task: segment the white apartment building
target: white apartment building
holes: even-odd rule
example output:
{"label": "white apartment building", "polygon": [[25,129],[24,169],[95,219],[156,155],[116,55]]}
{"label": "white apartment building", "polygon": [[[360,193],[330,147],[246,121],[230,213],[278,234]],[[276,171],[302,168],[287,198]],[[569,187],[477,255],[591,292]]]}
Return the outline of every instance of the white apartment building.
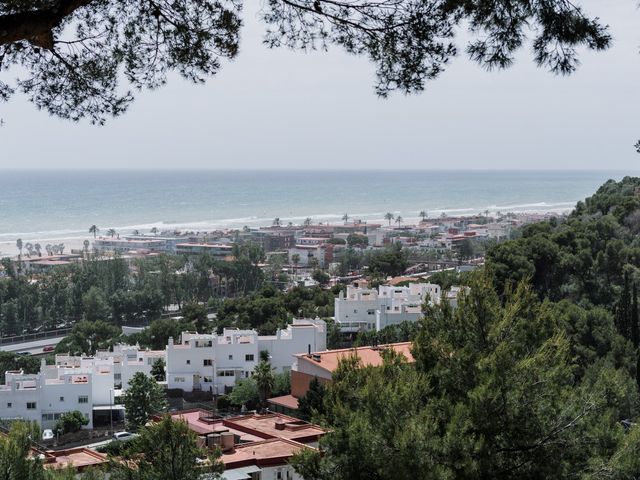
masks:
{"label": "white apartment building", "polygon": [[401,323],[405,321],[417,321],[422,315],[422,307],[425,302],[434,304],[440,301],[441,289],[439,285],[424,283],[411,283],[407,286],[401,287],[382,285],[376,290],[351,286],[347,287],[346,296],[343,291],[335,300],[335,319],[342,332],[355,332],[375,330],[379,330],[387,326]]}
{"label": "white apartment building", "polygon": [[9,371],[5,373],[5,384],[0,386],[0,418],[4,420],[21,419],[38,422],[42,428],[52,428],[63,413],[76,410],[81,412],[89,422],[86,428],[93,428],[94,409],[110,408],[113,391],[113,369],[109,362],[94,362],[90,359],[84,359],[76,366],[47,366],[43,359],[39,373],[33,374],[25,374],[21,371]]}
{"label": "white apartment building", "polygon": [[10,371],[5,373],[5,384],[0,386],[0,419],[22,419],[38,422],[42,428],[52,428],[63,413],[79,410],[89,422],[86,428],[93,428],[94,420],[100,417],[108,419],[111,413],[116,418],[122,418],[124,410],[122,406],[115,404],[115,398],[122,395],[122,389],[126,389],[132,376],[139,371],[149,375],[153,364],[159,358],[165,359],[165,351],[139,350],[136,346],[117,345],[112,352],[99,350],[94,357],[86,357],[63,355],[56,355],[54,365],[47,365],[43,359],[38,374],[25,374],[21,371]]}
{"label": "white apartment building", "polygon": [[260,360],[260,351],[268,352],[271,364],[277,372],[288,371],[293,363],[293,355],[306,352],[326,349],[326,324],[322,319],[297,319],[285,329],[279,329],[274,336],[259,336],[255,330],[224,329],[222,335],[182,332],[181,343],[177,343],[171,338],[166,350],[167,364],[167,384],[170,389],[177,388],[187,392],[196,390],[211,391],[216,394],[223,394],[235,385],[238,380],[249,377]]}

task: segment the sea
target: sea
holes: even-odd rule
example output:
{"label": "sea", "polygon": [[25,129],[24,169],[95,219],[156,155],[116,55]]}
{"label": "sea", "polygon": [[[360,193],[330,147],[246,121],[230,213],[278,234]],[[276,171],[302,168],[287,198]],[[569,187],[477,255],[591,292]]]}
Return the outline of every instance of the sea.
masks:
{"label": "sea", "polygon": [[608,179],[619,179],[638,172],[610,171],[499,171],[495,170],[461,171],[384,171],[380,170],[334,171],[271,171],[115,170],[23,170],[0,170],[0,255],[16,255],[15,241],[20,237],[24,242],[61,243],[73,248],[82,244],[82,239],[91,238],[88,228],[96,224],[104,234],[111,227],[121,235],[136,230],[147,233],[150,229],[205,231],[221,228],[256,227],[270,225],[277,216],[283,224],[301,224],[308,216],[315,222],[339,222],[345,213],[351,218],[370,222],[381,221],[387,212],[402,216],[406,223],[415,222],[423,210],[433,217],[441,214],[470,215],[486,211],[503,212],[561,213],[570,211],[578,201],[592,194]]}

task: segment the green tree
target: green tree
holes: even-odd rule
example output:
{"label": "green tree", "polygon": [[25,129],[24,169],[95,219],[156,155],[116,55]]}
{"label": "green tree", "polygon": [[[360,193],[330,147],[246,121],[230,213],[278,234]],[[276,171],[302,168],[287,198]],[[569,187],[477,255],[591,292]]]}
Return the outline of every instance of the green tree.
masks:
{"label": "green tree", "polygon": [[319,283],[322,287],[328,285],[331,278],[329,274],[319,269],[317,269],[313,271],[312,275],[312,279]]}
{"label": "green tree", "polygon": [[419,216],[423,222],[426,221],[427,216],[427,212],[423,210],[419,212]]}
{"label": "green tree", "polygon": [[187,322],[193,323],[198,333],[206,333],[210,331],[207,315],[207,310],[205,306],[197,303],[188,303],[183,306],[182,310],[182,314]]}
{"label": "green tree", "polygon": [[286,395],[290,393],[291,389],[291,376],[289,372],[283,372],[274,374],[274,380],[272,392],[271,391],[272,396],[277,396]]}
{"label": "green tree", "polygon": [[[198,480],[204,477],[213,479],[219,478],[224,468],[219,459],[221,453],[217,450],[210,454],[206,449],[198,447],[197,436],[184,421],[172,419],[171,415],[163,415],[162,419],[158,422],[141,429],[132,449],[127,449],[126,456],[127,462],[117,466],[111,477],[115,480]],[[197,463],[196,459],[209,459],[208,463]]]}
{"label": "green tree", "polygon": [[45,480],[45,474],[42,462],[39,458],[31,455],[32,441],[33,438],[39,438],[40,431],[37,425],[21,421],[13,422],[7,435],[0,435],[0,477],[4,480]]}
{"label": "green tree", "polygon": [[365,235],[360,234],[356,233],[353,233],[349,234],[346,241],[348,245],[353,247],[357,246],[363,248],[361,247],[366,247],[368,244],[368,237]]}
{"label": "green tree", "polygon": [[324,456],[306,456],[294,458],[296,469],[314,479],[415,478],[509,478],[585,478],[611,460],[626,437],[619,420],[636,416],[637,389],[629,369],[615,367],[602,355],[588,365],[583,377],[576,377],[571,338],[558,321],[549,303],[540,302],[530,288],[523,284],[500,300],[487,276],[476,275],[472,280],[470,293],[460,296],[458,308],[452,310],[447,302],[426,309],[424,319],[420,321],[412,352],[416,363],[409,364],[404,356],[382,350],[383,364],[378,367],[362,367],[357,357],[345,357],[336,370],[324,396],[326,426],[331,430],[321,441]]}
{"label": "green tree", "polygon": [[60,417],[56,423],[54,431],[59,435],[63,435],[69,433],[74,433],[80,431],[82,427],[88,425],[89,421],[80,411],[75,410],[75,411],[66,412]]}
{"label": "green tree", "polygon": [[394,220],[395,216],[390,212],[387,212],[384,217],[384,219],[388,221],[390,227],[391,224],[391,221]]}
{"label": "green tree", "polygon": [[158,382],[167,380],[166,379],[165,362],[163,358],[159,358],[154,361],[150,374]]}
{"label": "green tree", "polygon": [[316,376],[310,381],[307,393],[299,399],[299,413],[305,418],[310,419],[322,416],[325,412],[324,405],[325,388],[323,384],[320,383]]}
{"label": "green tree", "polygon": [[254,369],[252,378],[255,380],[258,391],[260,404],[262,407],[266,407],[266,401],[269,397],[274,387],[275,380],[273,372],[273,367],[266,361],[263,360],[258,363]]}
{"label": "green tree", "polygon": [[69,335],[59,342],[55,349],[56,353],[68,353],[74,355],[94,355],[97,350],[102,349],[110,349],[120,339],[121,333],[119,328],[102,321],[96,321],[92,322],[86,321],[81,321],[74,325]]}
{"label": "green tree", "polygon": [[[127,0],[58,0],[53,4],[6,0],[0,4],[0,54],[4,59],[0,72],[16,67],[21,73],[17,80],[0,82],[0,99],[7,100],[17,91],[24,92],[36,106],[60,117],[75,120],[86,118],[95,123],[103,123],[106,117],[121,115],[133,100],[132,90],[154,89],[165,83],[170,72],[175,72],[190,81],[200,83],[216,74],[224,60],[234,58],[239,50],[242,2],[221,3],[210,0],[195,0],[159,5]],[[265,42],[271,47],[314,48],[336,44],[349,53],[366,56],[376,64],[376,92],[383,97],[396,90],[407,93],[423,90],[426,81],[437,78],[457,51],[454,35],[466,27],[472,32],[466,49],[471,59],[489,69],[507,67],[512,64],[517,50],[524,44],[531,44],[536,63],[558,73],[570,73],[578,67],[577,48],[583,46],[596,51],[607,48],[611,40],[608,30],[597,18],[588,18],[577,3],[569,5],[562,0],[533,3],[523,0],[511,0],[496,6],[457,0],[448,2],[403,0],[394,3],[392,8],[385,2],[359,1],[346,3],[329,0],[306,0],[299,2],[272,0],[263,5],[261,17],[267,26]],[[69,25],[77,26],[72,32],[64,29]],[[130,85],[120,88],[123,79]]]}
{"label": "green tree", "polygon": [[257,385],[255,379],[251,378],[247,378],[239,381],[234,387],[232,391],[229,395],[229,400],[231,404],[239,407],[244,406],[251,408],[257,404],[259,400],[259,394]]}
{"label": "green tree", "polygon": [[408,266],[408,263],[405,251],[402,250],[402,247],[398,242],[381,250],[374,251],[368,256],[367,261],[369,268],[369,272],[373,274],[379,274],[383,276],[394,276],[402,274]]}
{"label": "green tree", "polygon": [[349,219],[349,215],[346,213],[342,216],[342,220],[346,223],[345,224],[347,223]]}
{"label": "green tree", "polygon": [[83,295],[82,299],[84,307],[84,319],[87,321],[92,322],[100,320],[103,321],[107,319],[109,311],[109,307],[103,291],[98,287],[92,286],[87,293]]}
{"label": "green tree", "polygon": [[152,415],[160,413],[165,409],[167,404],[163,388],[153,378],[148,376],[141,372],[136,372],[131,379],[128,387],[124,394],[123,403],[125,407],[127,424],[130,429],[135,431],[145,425]]}
{"label": "green tree", "polygon": [[95,224],[90,226],[89,231],[90,234],[93,234],[94,238],[94,240],[100,230]]}

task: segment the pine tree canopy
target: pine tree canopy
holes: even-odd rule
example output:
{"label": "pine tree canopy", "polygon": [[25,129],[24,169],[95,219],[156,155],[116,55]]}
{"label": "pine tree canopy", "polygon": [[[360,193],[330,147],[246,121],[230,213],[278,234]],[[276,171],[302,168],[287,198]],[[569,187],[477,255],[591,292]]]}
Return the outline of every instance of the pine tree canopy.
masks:
{"label": "pine tree canopy", "polygon": [[[243,0],[3,0],[0,4],[0,100],[7,100],[20,91],[39,108],[59,117],[101,124],[109,117],[122,114],[132,102],[136,90],[157,88],[165,83],[171,71],[195,83],[201,83],[218,72],[223,61],[234,58],[239,53]],[[512,64],[515,52],[530,41],[535,63],[556,73],[566,74],[575,70],[578,64],[576,49],[582,46],[595,50],[607,49],[611,40],[607,27],[585,13],[579,5],[565,0],[503,0],[492,2],[477,0],[264,0],[259,15],[265,26],[264,42],[271,47],[287,47],[298,50],[323,49],[336,45],[353,54],[368,57],[376,68],[376,93],[384,97],[394,90],[410,93],[422,90],[426,81],[436,78],[461,47],[454,37],[462,28],[470,29],[471,39],[465,48],[468,57],[489,69],[506,67]],[[19,74],[17,79],[10,81],[10,72]]]}

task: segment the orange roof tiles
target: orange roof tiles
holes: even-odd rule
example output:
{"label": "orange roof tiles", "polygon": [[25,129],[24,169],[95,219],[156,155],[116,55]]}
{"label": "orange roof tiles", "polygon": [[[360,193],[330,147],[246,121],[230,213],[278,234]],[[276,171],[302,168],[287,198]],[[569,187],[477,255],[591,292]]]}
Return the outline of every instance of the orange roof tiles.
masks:
{"label": "orange roof tiles", "polygon": [[[308,361],[322,369],[332,372],[336,370],[341,359],[346,358],[355,354],[360,360],[362,366],[380,366],[383,362],[381,352],[384,348],[391,348],[397,353],[403,355],[409,363],[415,361],[411,352],[412,342],[403,342],[373,347],[362,347],[347,349],[333,350],[329,350],[321,352],[315,352],[311,358],[306,354],[299,354],[295,355],[300,360]],[[314,361],[313,356],[320,359]]]}

